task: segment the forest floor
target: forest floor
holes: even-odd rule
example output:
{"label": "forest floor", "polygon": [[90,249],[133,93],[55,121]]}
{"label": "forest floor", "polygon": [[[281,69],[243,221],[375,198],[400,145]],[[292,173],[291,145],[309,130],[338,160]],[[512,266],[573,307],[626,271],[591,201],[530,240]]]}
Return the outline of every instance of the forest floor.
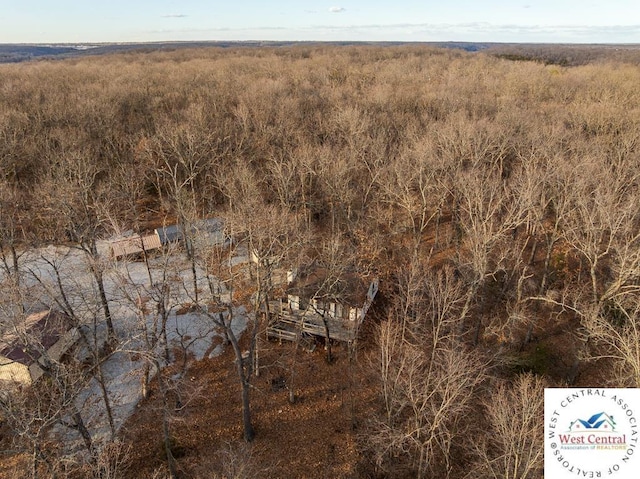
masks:
{"label": "forest floor", "polygon": [[[173,415],[171,427],[178,467],[182,477],[234,477],[240,469],[250,472],[250,477],[289,478],[339,478],[362,477],[363,461],[357,441],[375,407],[376,386],[367,370],[367,351],[359,351],[357,359],[350,363],[346,346],[333,345],[334,361],[328,365],[324,348],[320,346],[310,353],[289,343],[268,342],[262,345],[260,376],[254,379],[251,404],[256,436],[254,442],[247,446],[242,439],[240,388],[231,347],[219,356],[194,362],[187,372],[189,380],[203,387],[191,402]],[[162,445],[160,395],[152,393],[125,425],[122,434],[124,441],[134,445],[129,473],[130,478],[153,477],[154,471],[163,470],[165,462]],[[296,394],[295,404],[289,404],[289,388],[291,384],[291,365],[295,355],[294,387]]]}

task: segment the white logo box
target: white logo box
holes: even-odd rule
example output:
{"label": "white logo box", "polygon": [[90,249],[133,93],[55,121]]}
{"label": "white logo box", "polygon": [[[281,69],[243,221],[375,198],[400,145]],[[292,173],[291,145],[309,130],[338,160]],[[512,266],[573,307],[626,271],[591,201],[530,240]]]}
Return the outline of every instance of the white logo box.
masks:
{"label": "white logo box", "polygon": [[545,478],[554,479],[574,478],[578,477],[587,478],[638,479],[640,475],[640,389],[600,388],[549,388],[545,390],[544,463]]}

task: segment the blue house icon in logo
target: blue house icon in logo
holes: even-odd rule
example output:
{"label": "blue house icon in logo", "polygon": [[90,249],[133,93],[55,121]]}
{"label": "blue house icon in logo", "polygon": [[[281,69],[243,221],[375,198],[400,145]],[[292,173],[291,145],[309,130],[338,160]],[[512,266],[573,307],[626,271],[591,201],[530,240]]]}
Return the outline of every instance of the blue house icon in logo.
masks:
{"label": "blue house icon in logo", "polygon": [[599,413],[595,414],[586,420],[582,419],[577,419],[571,422],[569,426],[569,432],[614,432],[616,424],[613,417],[604,412]]}

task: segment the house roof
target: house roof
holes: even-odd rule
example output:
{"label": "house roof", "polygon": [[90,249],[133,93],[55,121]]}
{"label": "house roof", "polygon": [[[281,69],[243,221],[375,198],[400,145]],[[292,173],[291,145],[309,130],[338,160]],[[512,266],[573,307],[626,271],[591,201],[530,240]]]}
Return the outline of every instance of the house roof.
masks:
{"label": "house roof", "polygon": [[[191,228],[191,233],[204,233],[209,236],[221,234],[224,226],[223,220],[219,218],[209,218],[194,222]],[[161,243],[165,244],[184,240],[184,234],[183,227],[178,224],[174,225],[170,225],[157,228],[155,231]]]}
{"label": "house roof", "polygon": [[159,238],[160,244],[165,244],[173,242],[182,241],[184,236],[181,228],[177,225],[170,225],[158,228],[155,230],[156,234]]}
{"label": "house roof", "polygon": [[60,311],[47,310],[30,315],[20,324],[15,325],[11,330],[6,332],[0,339],[0,356],[28,366],[40,358],[42,350],[48,350],[62,338],[72,327],[66,315]]}
{"label": "house roof", "polygon": [[361,307],[364,303],[367,297],[368,285],[360,276],[352,273],[346,273],[341,275],[336,278],[331,278],[326,269],[318,268],[310,272],[299,274],[289,286],[287,293],[299,296],[303,298],[310,298],[315,297],[320,300],[326,300],[354,307]]}

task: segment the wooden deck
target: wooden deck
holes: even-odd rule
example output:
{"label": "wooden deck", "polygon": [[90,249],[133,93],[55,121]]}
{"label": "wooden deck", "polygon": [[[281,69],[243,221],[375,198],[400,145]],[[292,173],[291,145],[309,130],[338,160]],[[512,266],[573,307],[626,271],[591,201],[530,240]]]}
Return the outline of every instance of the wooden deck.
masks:
{"label": "wooden deck", "polygon": [[[326,335],[323,319],[320,315],[309,311],[304,312],[300,311],[295,314],[287,310],[281,312],[275,303],[272,311],[270,324],[267,328],[267,336],[271,338],[295,341],[303,334],[307,334],[317,336],[324,338]],[[357,321],[344,320],[328,317],[326,318],[329,328],[329,338],[344,342],[350,342],[356,340],[357,326]]]}
{"label": "wooden deck", "polygon": [[157,234],[143,236],[137,235],[114,241],[110,243],[111,252],[111,256],[116,259],[132,255],[137,255],[146,251],[151,251],[163,247]]}

